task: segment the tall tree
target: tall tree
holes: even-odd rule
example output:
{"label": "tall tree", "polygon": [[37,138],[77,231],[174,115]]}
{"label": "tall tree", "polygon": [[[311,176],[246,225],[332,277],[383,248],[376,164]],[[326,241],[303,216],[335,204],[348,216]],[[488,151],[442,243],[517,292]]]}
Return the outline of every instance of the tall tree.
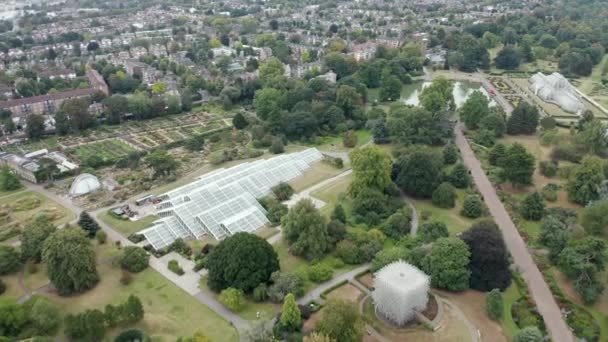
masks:
{"label": "tall tree", "polygon": [[581,205],[586,205],[590,202],[598,199],[599,195],[598,190],[599,186],[604,179],[603,164],[602,160],[598,157],[592,156],[585,156],[580,165],[576,166],[570,176],[566,186],[569,200]]}
{"label": "tall tree", "polygon": [[96,266],[95,254],[89,241],[81,230],[68,227],[57,231],[51,234],[44,243],[42,255],[44,261],[47,265],[48,275],[51,282],[61,295],[67,295],[76,292],[80,292],[88,289],[95,285],[99,279]]}
{"label": "tall tree", "polygon": [[77,222],[80,227],[84,230],[89,238],[94,238],[97,232],[100,228],[98,223],[85,211],[83,211],[80,215],[78,222]]}
{"label": "tall tree", "polygon": [[50,235],[56,231],[56,228],[45,215],[39,214],[30,222],[24,228],[20,237],[21,241],[21,245],[22,259],[25,261],[31,260],[38,263],[42,258],[42,250],[44,242]]}
{"label": "tall tree", "polygon": [[4,166],[0,168],[0,191],[12,191],[21,188],[21,183],[19,179],[11,170],[8,166]]}
{"label": "tall tree", "polygon": [[430,198],[435,190],[439,185],[443,177],[439,165],[434,161],[434,157],[423,151],[418,151],[401,159],[396,166],[396,174],[395,183],[406,192],[414,196],[422,198]]}
{"label": "tall tree", "polygon": [[526,196],[522,202],[520,208],[520,213],[524,219],[529,220],[537,221],[541,220],[544,214],[545,205],[544,200],[539,192],[534,192]]}
{"label": "tall tree", "polygon": [[301,313],[295,300],[294,295],[290,293],[285,297],[281,314],[279,322],[282,332],[294,332],[300,330],[302,322],[301,319]]}
{"label": "tall tree", "polygon": [[445,120],[446,116],[444,112],[440,112],[432,113],[425,109],[420,107],[414,107],[400,106],[391,112],[387,124],[392,141],[405,145],[416,144],[422,144],[435,145],[441,143],[451,135],[451,129],[445,129]]}
{"label": "tall tree", "polygon": [[471,288],[486,292],[496,288],[504,290],[511,284],[511,273],[509,269],[509,255],[501,234],[498,229],[485,226],[474,227],[460,235],[461,239],[467,244],[471,254],[469,268],[471,272],[470,284]]}
{"label": "tall tree", "polygon": [[402,84],[398,77],[391,74],[388,68],[382,72],[382,76],[380,82],[380,89],[379,96],[382,101],[395,101],[399,99],[401,95]]}
{"label": "tall tree", "polygon": [[513,111],[507,121],[507,133],[511,135],[524,134],[531,134],[535,133],[537,127],[539,122],[539,114],[537,108],[529,104],[525,101],[522,101]]}
{"label": "tall tree", "polygon": [[174,159],[167,151],[160,149],[156,149],[147,156],[145,160],[148,165],[154,170],[154,177],[156,178],[170,175],[176,171],[180,163]]}
{"label": "tall tree", "polygon": [[520,53],[515,47],[511,45],[506,45],[503,49],[499,51],[495,59],[495,63],[497,68],[511,70],[517,69],[521,61]]}
{"label": "tall tree", "polygon": [[315,331],[325,335],[336,341],[345,342],[356,342],[360,341],[363,335],[364,327],[364,321],[358,309],[354,303],[349,302],[342,300],[330,300],[326,305],[322,314],[322,318],[315,324]]}
{"label": "tall tree", "polygon": [[38,140],[42,138],[44,134],[45,130],[45,121],[43,115],[34,114],[30,114],[26,120],[26,126],[25,130],[28,138],[34,140]]}
{"label": "tall tree", "polygon": [[477,129],[482,119],[486,117],[489,113],[489,101],[487,97],[480,91],[474,91],[459,110],[459,115],[463,120],[468,129]]}
{"label": "tall tree", "polygon": [[382,192],[390,185],[391,181],[390,177],[391,173],[391,160],[387,153],[376,146],[371,145],[353,150],[349,155],[353,171],[353,180],[350,187],[350,194],[355,198],[360,191],[366,188],[371,188]]}
{"label": "tall tree", "polygon": [[93,119],[88,111],[89,103],[85,98],[66,99],[60,106],[59,111],[64,112],[68,119],[73,130],[77,131],[81,131],[86,129],[90,127],[93,123]]}
{"label": "tall tree", "polygon": [[534,156],[527,151],[524,146],[518,143],[513,143],[507,150],[504,157],[501,160],[501,166],[504,170],[504,176],[506,180],[511,182],[515,186],[523,186],[532,184],[532,178],[535,167],[535,163]]}
{"label": "tall tree", "polygon": [[265,240],[255,235],[247,233],[237,233],[225,239],[213,249],[207,257],[205,263],[209,272],[208,279],[208,284],[211,289],[217,292],[229,287],[241,289],[246,292],[250,292],[261,283],[267,283],[270,279],[272,273],[279,270],[278,256],[270,244]]}
{"label": "tall tree", "polygon": [[295,255],[301,256],[308,260],[320,259],[329,249],[331,245],[331,241],[324,218],[309,199],[303,199],[290,209],[288,213],[283,220],[283,231],[287,240],[291,244],[291,249]]}
{"label": "tall tree", "polygon": [[469,266],[470,253],[467,245],[461,239],[448,237],[438,239],[434,242],[430,253],[423,260],[423,270],[431,276],[431,283],[433,287],[443,288],[452,291],[461,291],[467,289],[469,286],[470,273]]}

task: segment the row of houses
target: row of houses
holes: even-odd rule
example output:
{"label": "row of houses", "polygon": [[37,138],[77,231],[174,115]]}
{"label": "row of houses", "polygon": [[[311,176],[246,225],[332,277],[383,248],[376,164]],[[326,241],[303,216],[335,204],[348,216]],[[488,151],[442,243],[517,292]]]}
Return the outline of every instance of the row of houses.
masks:
{"label": "row of houses", "polygon": [[0,101],[0,109],[11,111],[15,118],[24,117],[31,114],[35,114],[54,113],[61,105],[65,100],[85,97],[90,96],[98,92],[109,95],[110,91],[108,86],[101,75],[94,69],[88,67],[86,74],[89,84],[89,88],[70,90],[56,93],[4,101]]}

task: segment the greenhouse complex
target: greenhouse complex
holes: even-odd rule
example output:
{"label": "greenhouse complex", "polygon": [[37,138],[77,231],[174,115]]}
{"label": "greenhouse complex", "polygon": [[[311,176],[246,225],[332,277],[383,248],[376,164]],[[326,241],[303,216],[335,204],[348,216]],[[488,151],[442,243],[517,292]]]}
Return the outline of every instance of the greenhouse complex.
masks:
{"label": "greenhouse complex", "polygon": [[281,182],[286,182],[299,176],[315,162],[321,160],[324,156],[316,149],[312,148],[299,152],[240,164],[233,167],[219,169],[200,177],[193,182],[159,196],[162,201],[157,206],[159,220],[155,221],[152,226],[140,232],[156,250],[166,247],[179,238],[198,238],[210,233],[217,241],[238,232],[253,232],[269,223],[264,208],[255,200],[271,193],[271,188]]}

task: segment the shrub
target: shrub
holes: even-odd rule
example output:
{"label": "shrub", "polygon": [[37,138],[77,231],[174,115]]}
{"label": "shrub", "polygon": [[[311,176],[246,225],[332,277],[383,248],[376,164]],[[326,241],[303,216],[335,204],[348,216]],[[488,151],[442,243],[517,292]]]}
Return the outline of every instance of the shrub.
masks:
{"label": "shrub", "polygon": [[262,283],[255,288],[254,287],[253,294],[253,300],[257,302],[262,302],[268,299],[268,295],[267,290],[268,292],[268,286],[264,283]]}
{"label": "shrub", "polygon": [[268,289],[268,296],[271,301],[278,303],[282,302],[286,295],[290,293],[294,294],[294,296],[299,297],[303,294],[304,290],[303,285],[303,280],[301,276],[291,273],[276,271],[271,276],[271,280],[273,283]]}
{"label": "shrub", "polygon": [[425,223],[420,226],[420,230],[419,232],[424,243],[429,243],[434,241],[442,237],[447,237],[449,234],[447,226],[443,222],[437,221],[433,221],[431,222]]}
{"label": "shrub", "polygon": [[469,218],[477,218],[483,215],[483,203],[478,195],[466,195],[461,212],[461,216],[462,215]]}
{"label": "shrub", "polygon": [[556,184],[550,183],[543,187],[541,191],[541,193],[542,197],[547,201],[551,202],[555,202],[557,199],[557,193],[558,187]]}
{"label": "shrub", "polygon": [[312,281],[317,283],[321,283],[329,280],[333,277],[333,272],[332,268],[325,264],[320,263],[310,267],[308,271],[308,278]]}
{"label": "shrub", "polygon": [[463,189],[468,187],[471,181],[471,177],[469,171],[465,165],[461,163],[457,163],[452,170],[449,176],[449,180],[455,187]]}
{"label": "shrub", "polygon": [[356,146],[358,141],[358,138],[355,131],[350,130],[350,131],[345,132],[343,138],[343,146],[347,148],[352,148]]}
{"label": "shrub", "polygon": [[557,173],[558,169],[558,165],[556,162],[550,161],[541,161],[539,164],[539,170],[541,174],[547,177],[554,177]]}
{"label": "shrub", "polygon": [[145,342],[150,341],[150,338],[146,335],[140,330],[136,329],[130,329],[125,331],[124,331],[117,336],[114,340],[114,342]]}
{"label": "shrub", "polygon": [[455,144],[451,143],[450,143],[443,148],[443,163],[447,165],[455,164],[458,159],[459,154],[458,149]]}
{"label": "shrub", "polygon": [[149,255],[143,248],[135,246],[128,246],[123,249],[122,255],[120,259],[120,263],[122,268],[134,273],[138,273],[144,270],[148,267],[149,263]]}
{"label": "shrub", "polygon": [[179,264],[177,260],[170,260],[168,263],[168,269],[175,273],[176,274],[181,276],[182,275],[185,273],[182,268]]}
{"label": "shrub", "polygon": [[457,197],[455,189],[450,183],[444,182],[438,186],[436,190],[432,193],[432,203],[436,206],[442,208],[453,208],[455,205],[455,201]]}
{"label": "shrub", "polygon": [[499,289],[494,289],[486,294],[486,311],[489,317],[494,320],[500,320],[503,315],[503,302],[501,293]]}
{"label": "shrub", "polygon": [[123,269],[121,273],[120,283],[125,286],[130,284],[132,280],[132,274],[128,271]]}
{"label": "shrub", "polygon": [[274,194],[279,201],[285,201],[289,199],[294,194],[294,190],[288,183],[284,182],[280,182],[279,184],[271,188]]}
{"label": "shrub", "polygon": [[513,337],[513,342],[539,342],[543,341],[543,336],[539,329],[535,326],[527,326],[522,329],[517,331]]}
{"label": "shrub", "polygon": [[284,145],[282,139],[278,138],[274,138],[272,141],[272,143],[269,148],[269,151],[274,154],[279,154],[284,152]]}
{"label": "shrub", "polygon": [[573,145],[569,144],[561,144],[555,147],[554,147],[551,153],[551,158],[554,160],[562,160],[569,161],[574,163],[578,163],[582,160],[582,155]]}
{"label": "shrub", "polygon": [[333,220],[337,220],[343,223],[346,223],[346,215],[343,207],[341,204],[337,204],[334,208],[331,215],[331,219]]}
{"label": "shrub", "polygon": [[199,258],[201,259],[197,259],[193,268],[193,271],[196,272],[200,271],[201,269],[205,268],[205,258]]}
{"label": "shrub", "polygon": [[534,193],[527,195],[522,202],[520,209],[520,213],[524,219],[529,220],[538,221],[543,217],[544,213],[545,206],[544,201],[542,197],[538,192],[534,192]]}
{"label": "shrub", "polygon": [[244,292],[242,290],[234,288],[227,288],[222,290],[219,296],[219,301],[232,311],[237,312],[241,311],[244,307],[246,303]]}
{"label": "shrub", "polygon": [[2,279],[0,279],[0,295],[1,295],[5,292],[7,288],[6,285]]}
{"label": "shrub", "polygon": [[20,254],[17,249],[11,246],[4,245],[0,245],[0,275],[5,275],[13,273],[17,271],[21,266],[21,258]]}
{"label": "shrub", "polygon": [[550,130],[555,128],[557,124],[557,121],[552,117],[548,116],[544,116],[540,121],[540,124],[542,128],[546,130]]}
{"label": "shrub", "polygon": [[95,237],[99,244],[105,244],[107,240],[107,234],[106,232],[102,230],[98,230],[96,233]]}

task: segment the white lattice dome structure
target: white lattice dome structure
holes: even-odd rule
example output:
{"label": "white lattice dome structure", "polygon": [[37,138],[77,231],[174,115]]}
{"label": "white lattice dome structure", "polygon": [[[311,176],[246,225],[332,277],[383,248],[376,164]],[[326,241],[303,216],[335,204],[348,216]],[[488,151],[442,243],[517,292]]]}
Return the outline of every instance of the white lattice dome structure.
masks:
{"label": "white lattice dome structure", "polygon": [[414,318],[416,312],[424,311],[427,305],[428,299],[428,292],[430,288],[430,277],[417,268],[404,261],[396,261],[379,270],[375,275],[374,280],[374,290],[372,293],[376,312],[397,325],[402,325]]}
{"label": "white lattice dome structure", "polygon": [[70,196],[75,197],[81,196],[95,191],[99,189],[101,185],[98,179],[93,175],[85,173],[76,177],[71,186],[69,192]]}

